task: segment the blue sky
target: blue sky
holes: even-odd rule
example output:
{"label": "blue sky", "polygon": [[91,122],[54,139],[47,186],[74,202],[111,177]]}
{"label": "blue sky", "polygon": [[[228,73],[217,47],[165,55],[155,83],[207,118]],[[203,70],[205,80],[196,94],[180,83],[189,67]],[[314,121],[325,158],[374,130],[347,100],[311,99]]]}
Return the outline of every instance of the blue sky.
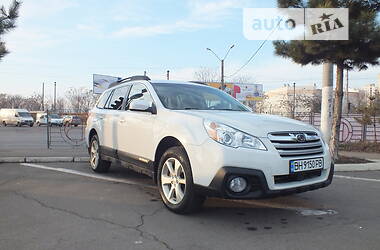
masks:
{"label": "blue sky", "polygon": [[[92,73],[115,75],[121,77],[136,74],[142,74],[145,69],[152,78],[164,79],[166,70],[171,70],[171,78],[181,80],[193,80],[195,71],[202,67],[207,67],[219,70],[219,65],[215,57],[206,51],[207,46],[222,56],[231,44],[236,44],[226,62],[226,75],[231,74],[243,64],[257,48],[262,41],[251,41],[244,38],[242,31],[242,7],[276,7],[276,1],[220,0],[120,0],[99,1],[91,0],[23,0],[17,29],[8,34],[4,38],[11,53],[0,62],[0,92],[27,95],[40,91],[42,82],[47,83],[47,92],[51,92],[52,82],[57,81],[58,92],[61,96],[70,87],[85,87],[92,88]],[[279,87],[286,83],[296,82],[301,85],[316,83],[320,87],[322,70],[321,66],[310,66],[302,67],[274,55],[270,40],[251,63],[240,72],[239,76],[250,77],[253,83],[262,83],[267,90]],[[354,72],[350,74],[351,86],[354,87],[377,82],[380,68],[376,67],[364,72]],[[0,0],[0,4],[8,5],[12,0]]]}

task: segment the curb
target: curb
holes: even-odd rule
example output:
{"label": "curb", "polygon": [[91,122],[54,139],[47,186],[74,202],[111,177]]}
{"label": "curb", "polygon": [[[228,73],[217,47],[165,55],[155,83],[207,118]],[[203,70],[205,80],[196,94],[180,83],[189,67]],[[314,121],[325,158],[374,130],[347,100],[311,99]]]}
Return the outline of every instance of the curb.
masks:
{"label": "curb", "polygon": [[89,157],[0,157],[0,163],[50,163],[75,162],[89,162]]}
{"label": "curb", "polygon": [[360,171],[379,171],[380,169],[380,161],[376,160],[371,160],[374,162],[372,163],[354,164],[335,164],[335,172],[341,172]]}

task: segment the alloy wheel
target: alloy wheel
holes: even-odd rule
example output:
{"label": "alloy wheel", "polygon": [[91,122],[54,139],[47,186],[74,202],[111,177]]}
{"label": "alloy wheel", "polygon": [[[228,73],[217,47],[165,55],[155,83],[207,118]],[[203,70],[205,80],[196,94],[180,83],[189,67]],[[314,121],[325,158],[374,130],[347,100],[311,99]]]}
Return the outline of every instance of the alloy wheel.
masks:
{"label": "alloy wheel", "polygon": [[162,189],[166,199],[171,203],[175,205],[180,203],[183,199],[185,195],[186,189],[186,177],[183,166],[177,159],[173,158],[168,158],[163,165],[161,173],[161,183]]}
{"label": "alloy wheel", "polygon": [[99,158],[99,148],[97,140],[93,140],[91,145],[90,158],[91,167],[95,170],[98,164]]}

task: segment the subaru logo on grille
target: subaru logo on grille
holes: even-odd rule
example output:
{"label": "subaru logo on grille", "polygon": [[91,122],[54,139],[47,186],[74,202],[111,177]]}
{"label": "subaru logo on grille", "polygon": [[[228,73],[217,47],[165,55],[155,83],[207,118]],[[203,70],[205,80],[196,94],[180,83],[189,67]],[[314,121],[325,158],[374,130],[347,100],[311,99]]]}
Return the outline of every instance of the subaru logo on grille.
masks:
{"label": "subaru logo on grille", "polygon": [[296,137],[297,142],[306,142],[306,135],[304,134],[297,134]]}

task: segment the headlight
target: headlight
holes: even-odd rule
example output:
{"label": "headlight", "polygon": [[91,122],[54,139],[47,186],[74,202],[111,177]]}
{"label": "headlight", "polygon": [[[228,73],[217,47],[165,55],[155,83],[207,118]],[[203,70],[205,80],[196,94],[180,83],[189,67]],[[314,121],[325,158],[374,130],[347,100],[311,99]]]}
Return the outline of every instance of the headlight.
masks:
{"label": "headlight", "polygon": [[240,147],[254,149],[263,150],[267,150],[263,143],[257,138],[253,136],[233,128],[223,124],[207,120],[204,120],[204,125],[207,132],[210,137],[214,140],[222,144],[227,146],[236,148]]}

